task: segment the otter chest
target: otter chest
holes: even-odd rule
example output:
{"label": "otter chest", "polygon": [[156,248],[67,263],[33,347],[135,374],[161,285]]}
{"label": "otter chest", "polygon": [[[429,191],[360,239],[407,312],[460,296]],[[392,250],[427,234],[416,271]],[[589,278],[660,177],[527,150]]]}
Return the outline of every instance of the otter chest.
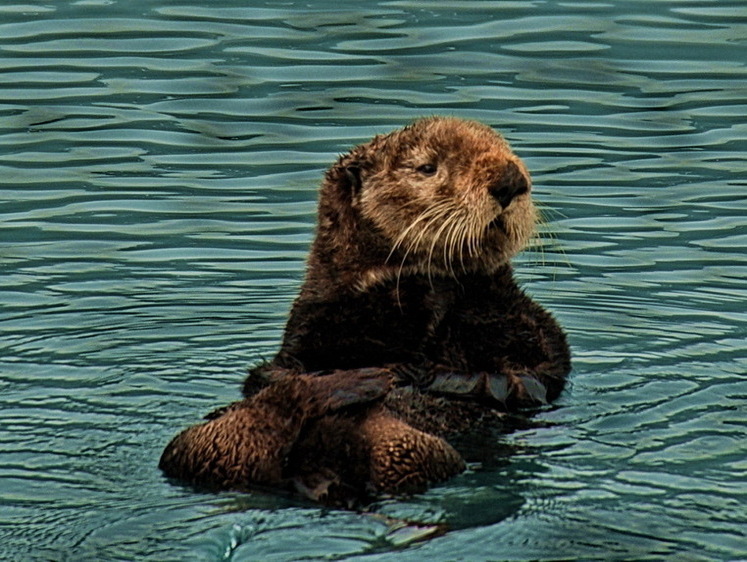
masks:
{"label": "otter chest", "polygon": [[382,365],[389,363],[411,363],[421,359],[436,327],[446,313],[451,299],[449,291],[435,290],[430,282],[401,280],[399,284],[393,283],[372,288],[362,294],[344,295],[330,301],[299,306],[294,310],[287,331],[283,349],[310,370],[353,368]]}

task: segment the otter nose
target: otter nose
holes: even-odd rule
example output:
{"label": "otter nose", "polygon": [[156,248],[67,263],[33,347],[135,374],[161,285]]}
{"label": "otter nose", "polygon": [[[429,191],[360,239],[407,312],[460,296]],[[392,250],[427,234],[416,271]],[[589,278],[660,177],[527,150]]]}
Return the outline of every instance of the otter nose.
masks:
{"label": "otter nose", "polygon": [[514,198],[528,191],[529,187],[527,179],[515,163],[509,161],[498,180],[491,184],[488,189],[491,196],[499,202],[502,208],[506,208]]}

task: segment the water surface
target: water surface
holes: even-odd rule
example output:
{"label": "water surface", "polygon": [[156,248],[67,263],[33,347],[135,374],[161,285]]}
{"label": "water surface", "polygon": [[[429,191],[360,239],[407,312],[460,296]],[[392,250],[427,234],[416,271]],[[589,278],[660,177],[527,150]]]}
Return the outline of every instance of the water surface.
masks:
{"label": "water surface", "polygon": [[[0,502],[0,558],[12,560],[270,560],[362,558],[366,560],[641,559],[729,560],[747,557],[746,415],[747,183],[747,6],[739,1],[391,1],[347,4],[161,0],[85,0],[69,2],[7,2],[0,6]],[[201,493],[165,481],[156,466],[161,449],[176,431],[237,396],[246,367],[274,354],[299,283],[313,229],[316,189],[325,168],[352,145],[430,113],[478,119],[502,131],[533,172],[536,196],[548,221],[541,242],[516,261],[521,282],[568,330],[575,357],[572,384],[556,406],[536,415],[528,427],[496,440],[495,448],[513,453],[416,497],[383,501],[376,512],[449,526],[446,535],[420,544],[398,545],[380,518],[325,509],[269,494]]]}

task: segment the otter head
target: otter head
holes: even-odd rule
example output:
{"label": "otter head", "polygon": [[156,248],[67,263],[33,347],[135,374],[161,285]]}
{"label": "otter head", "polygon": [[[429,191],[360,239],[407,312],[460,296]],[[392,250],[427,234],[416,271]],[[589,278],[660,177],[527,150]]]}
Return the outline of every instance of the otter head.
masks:
{"label": "otter head", "polygon": [[433,117],[419,120],[405,128],[374,139],[343,156],[327,173],[320,196],[319,229],[311,260],[322,258],[334,274],[359,287],[366,287],[379,280],[406,273],[457,276],[462,272],[491,274],[523,248],[535,229],[536,213],[530,197],[531,183],[528,171],[501,136],[485,125],[453,118]]}

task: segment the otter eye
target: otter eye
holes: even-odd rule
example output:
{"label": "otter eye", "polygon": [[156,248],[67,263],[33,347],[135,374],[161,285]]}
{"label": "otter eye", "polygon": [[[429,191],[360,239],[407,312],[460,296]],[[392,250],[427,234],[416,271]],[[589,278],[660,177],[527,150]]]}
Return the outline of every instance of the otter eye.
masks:
{"label": "otter eye", "polygon": [[435,174],[437,170],[437,166],[434,164],[424,164],[416,168],[416,171],[424,175],[429,176]]}

